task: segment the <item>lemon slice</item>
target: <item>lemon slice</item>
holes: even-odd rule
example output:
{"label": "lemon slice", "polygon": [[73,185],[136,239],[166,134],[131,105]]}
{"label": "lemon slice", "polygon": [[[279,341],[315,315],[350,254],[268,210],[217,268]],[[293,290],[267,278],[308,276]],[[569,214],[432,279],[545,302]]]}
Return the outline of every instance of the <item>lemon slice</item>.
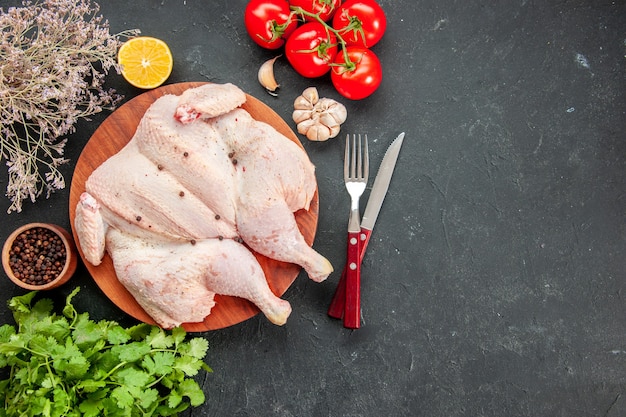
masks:
{"label": "lemon slice", "polygon": [[155,88],[163,84],[167,79],[171,73],[173,66],[173,58],[170,50],[167,44],[161,40],[151,37],[137,37],[127,40],[120,48],[118,54],[118,63],[120,64],[123,77],[133,86],[144,89],[150,89]]}

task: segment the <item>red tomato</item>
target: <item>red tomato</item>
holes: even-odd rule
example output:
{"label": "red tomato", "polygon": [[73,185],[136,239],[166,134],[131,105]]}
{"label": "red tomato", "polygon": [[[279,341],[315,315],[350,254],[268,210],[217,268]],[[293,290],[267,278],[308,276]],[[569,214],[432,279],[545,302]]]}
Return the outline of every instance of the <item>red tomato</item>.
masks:
{"label": "red tomato", "polygon": [[330,65],[335,58],[338,49],[336,37],[332,32],[326,30],[325,26],[321,23],[316,21],[303,24],[294,31],[286,41],[285,50],[286,57],[292,66],[300,75],[311,78],[319,77],[327,73],[330,69]]}
{"label": "red tomato", "polygon": [[[289,0],[290,5],[293,6],[300,7],[307,12],[314,14],[319,14],[319,17],[324,21],[329,21],[341,4],[341,0]],[[315,18],[310,16],[305,16],[305,20],[314,22]]]}
{"label": "red tomato", "polygon": [[386,17],[384,11],[376,1],[372,0],[348,0],[339,7],[334,16],[332,24],[333,28],[339,31],[346,44],[370,48],[381,39],[386,29]]}
{"label": "red tomato", "polygon": [[269,49],[278,49],[285,43],[285,39],[297,28],[297,20],[295,16],[291,14],[288,0],[251,0],[246,7],[244,14],[244,19],[246,30],[254,42],[263,47]]}
{"label": "red tomato", "polygon": [[331,72],[331,80],[336,90],[343,96],[349,99],[358,100],[368,97],[378,88],[382,80],[382,67],[380,61],[376,55],[369,49],[355,46],[348,46],[345,50],[349,58],[350,63],[346,64],[344,53],[339,53],[336,57],[333,68]]}

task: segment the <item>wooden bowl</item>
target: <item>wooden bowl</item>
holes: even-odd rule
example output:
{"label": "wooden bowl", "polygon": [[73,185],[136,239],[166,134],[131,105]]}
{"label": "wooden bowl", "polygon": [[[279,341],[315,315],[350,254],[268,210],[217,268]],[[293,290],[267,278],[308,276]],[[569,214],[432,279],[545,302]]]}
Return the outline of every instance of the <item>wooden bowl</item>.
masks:
{"label": "wooden bowl", "polygon": [[[77,267],[78,255],[77,250],[71,235],[66,230],[59,226],[45,223],[30,223],[20,227],[13,232],[6,240],[2,250],[2,262],[4,270],[8,277],[12,281],[17,285],[28,290],[47,290],[58,287],[68,281],[74,273]],[[50,231],[60,238],[65,250],[65,262],[63,267],[59,274],[53,280],[40,284],[33,284],[23,281],[16,276],[11,266],[11,260],[10,262],[12,248],[15,241],[20,235],[28,230],[37,228],[42,228]]]}

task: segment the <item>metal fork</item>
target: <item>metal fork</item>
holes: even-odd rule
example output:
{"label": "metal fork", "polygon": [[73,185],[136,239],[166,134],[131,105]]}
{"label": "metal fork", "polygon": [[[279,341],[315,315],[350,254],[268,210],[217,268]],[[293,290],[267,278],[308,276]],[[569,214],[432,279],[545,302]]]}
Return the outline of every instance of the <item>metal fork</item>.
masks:
{"label": "metal fork", "polygon": [[357,145],[357,135],[352,135],[352,142],[349,135],[346,136],[346,144],[344,160],[344,181],[348,192],[351,198],[351,208],[348,229],[347,267],[346,280],[346,301],[344,313],[344,326],[348,328],[360,328],[360,223],[359,200],[366,187],[369,171],[368,143],[366,134],[364,144],[359,133]]}

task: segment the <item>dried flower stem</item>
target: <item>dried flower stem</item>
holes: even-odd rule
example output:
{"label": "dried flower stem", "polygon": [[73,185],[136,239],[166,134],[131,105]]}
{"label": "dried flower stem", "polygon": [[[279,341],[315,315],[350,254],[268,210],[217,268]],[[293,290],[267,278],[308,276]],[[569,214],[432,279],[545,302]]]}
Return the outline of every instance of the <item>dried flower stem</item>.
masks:
{"label": "dried flower stem", "polygon": [[8,212],[21,211],[23,200],[30,199],[33,203],[45,190],[46,199],[53,191],[65,188],[65,181],[58,167],[67,162],[63,155],[67,139],[60,138],[74,132],[77,120],[100,112],[105,109],[113,110],[122,97],[114,91],[103,89],[104,78],[111,68],[121,72],[115,58],[122,39],[136,35],[139,31],[133,30],[111,35],[108,24],[99,13],[99,6],[87,0],[46,0],[35,3],[24,1],[22,7],[11,7],[6,10],[0,9],[0,157],[5,159],[8,167],[8,183],[6,193],[11,202]]}

